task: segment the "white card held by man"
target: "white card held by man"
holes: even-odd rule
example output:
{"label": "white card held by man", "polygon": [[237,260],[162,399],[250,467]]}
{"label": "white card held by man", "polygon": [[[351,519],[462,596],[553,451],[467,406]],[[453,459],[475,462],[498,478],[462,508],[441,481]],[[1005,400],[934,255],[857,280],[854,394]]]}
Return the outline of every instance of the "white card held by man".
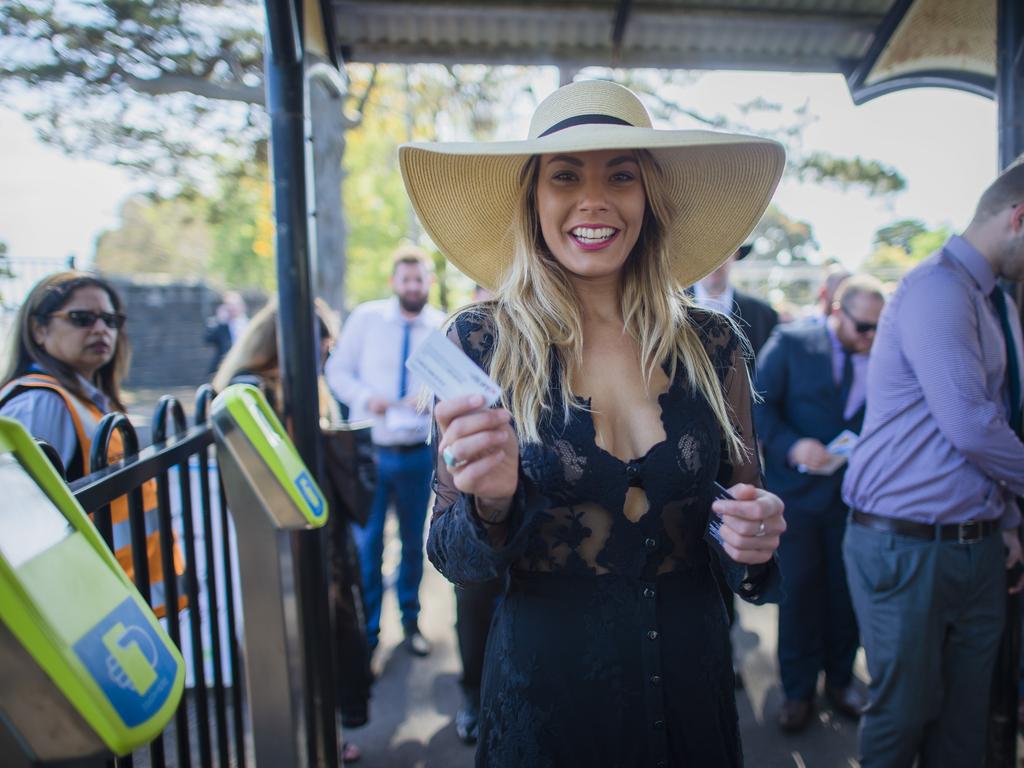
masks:
{"label": "white card held by man", "polygon": [[813,470],[802,464],[797,466],[798,472],[816,475],[832,475],[845,464],[857,441],[859,435],[849,430],[844,430],[825,447],[831,456],[829,460],[823,467]]}
{"label": "white card held by man", "polygon": [[407,368],[414,373],[442,400],[475,394],[482,395],[489,406],[500,398],[501,390],[494,381],[440,331],[434,331],[419,344],[406,362]]}

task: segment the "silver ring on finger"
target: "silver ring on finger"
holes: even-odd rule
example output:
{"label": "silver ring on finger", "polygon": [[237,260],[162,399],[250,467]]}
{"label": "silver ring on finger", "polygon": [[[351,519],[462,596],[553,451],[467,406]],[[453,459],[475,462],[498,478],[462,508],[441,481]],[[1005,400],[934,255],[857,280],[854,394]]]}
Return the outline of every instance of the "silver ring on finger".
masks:
{"label": "silver ring on finger", "polygon": [[766,525],[764,520],[761,520],[759,523],[758,529],[754,536],[758,537],[764,537],[766,534]]}

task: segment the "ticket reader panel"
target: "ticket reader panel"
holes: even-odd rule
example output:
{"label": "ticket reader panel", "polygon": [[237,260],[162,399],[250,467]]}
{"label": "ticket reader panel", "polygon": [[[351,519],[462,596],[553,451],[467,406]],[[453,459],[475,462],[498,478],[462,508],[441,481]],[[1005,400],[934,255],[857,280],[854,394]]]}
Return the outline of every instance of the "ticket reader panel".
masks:
{"label": "ticket reader panel", "polygon": [[326,500],[264,396],[256,387],[239,384],[228,387],[214,400],[210,412],[217,443],[218,462],[237,538],[242,589],[249,713],[252,726],[255,765],[259,768],[310,764],[305,723],[302,628],[299,620],[297,580],[293,550],[294,539],[326,524],[328,513]]}
{"label": "ticket reader panel", "polygon": [[157,737],[177,709],[185,679],[181,656],[68,489],[33,440],[16,421],[0,418],[0,615],[0,720],[31,761],[44,762],[111,753],[126,754]]}
{"label": "ticket reader panel", "polygon": [[219,450],[228,451],[276,529],[318,528],[325,524],[327,517],[327,504],[322,492],[302,460],[277,417],[261,392],[251,385],[238,384],[227,387],[214,401],[211,408],[211,417],[218,440]]}

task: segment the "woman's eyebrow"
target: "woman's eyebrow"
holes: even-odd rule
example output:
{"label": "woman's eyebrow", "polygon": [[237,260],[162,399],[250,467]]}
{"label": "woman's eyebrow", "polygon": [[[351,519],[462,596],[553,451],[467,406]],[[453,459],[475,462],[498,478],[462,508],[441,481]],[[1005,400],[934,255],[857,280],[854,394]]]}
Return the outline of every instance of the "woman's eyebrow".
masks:
{"label": "woman's eyebrow", "polygon": [[636,157],[631,155],[624,155],[612,159],[607,162],[606,166],[610,167],[620,165],[626,163],[638,163]]}
{"label": "woman's eyebrow", "polygon": [[582,167],[584,165],[583,161],[576,157],[569,155],[555,155],[546,163],[549,165],[556,162],[565,162],[578,167]]}

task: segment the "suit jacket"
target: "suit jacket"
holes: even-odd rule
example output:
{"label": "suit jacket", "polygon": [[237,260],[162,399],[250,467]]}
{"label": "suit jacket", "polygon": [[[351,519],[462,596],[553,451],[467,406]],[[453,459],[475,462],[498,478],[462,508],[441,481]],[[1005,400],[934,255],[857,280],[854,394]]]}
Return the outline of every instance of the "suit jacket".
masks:
{"label": "suit jacket", "polygon": [[[759,353],[774,328],[778,323],[778,316],[774,309],[767,303],[749,294],[733,289],[734,302],[730,315],[746,336],[750,343],[755,356]],[[694,287],[686,287],[686,293],[692,298],[695,294]]]}
{"label": "suit jacket", "polygon": [[778,323],[778,314],[769,304],[753,296],[734,289],[734,308],[732,317],[746,334],[756,357]]}
{"label": "suit jacket", "polygon": [[788,451],[798,439],[806,437],[816,438],[826,445],[846,428],[859,433],[863,421],[864,407],[848,421],[843,414],[844,408],[833,373],[831,340],[825,324],[798,323],[783,325],[776,329],[757,358],[756,375],[763,401],[754,405],[754,416],[758,435],[764,449],[766,486],[783,499],[789,512],[823,512],[829,509],[845,509],[840,494],[845,466],[832,475],[824,476],[801,473],[787,461]]}
{"label": "suit jacket", "polygon": [[214,347],[215,351],[210,364],[210,373],[215,373],[224,357],[230,349],[232,345],[232,339],[229,324],[221,322],[217,322],[208,325],[204,337],[205,343]]}

